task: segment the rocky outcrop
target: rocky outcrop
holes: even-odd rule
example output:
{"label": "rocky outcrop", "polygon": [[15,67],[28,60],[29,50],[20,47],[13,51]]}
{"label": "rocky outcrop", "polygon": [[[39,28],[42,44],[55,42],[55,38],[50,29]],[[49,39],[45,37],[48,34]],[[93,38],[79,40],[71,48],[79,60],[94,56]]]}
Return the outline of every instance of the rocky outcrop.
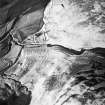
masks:
{"label": "rocky outcrop", "polygon": [[29,105],[29,104],[31,100],[31,93],[32,92],[28,91],[28,88],[24,86],[18,81],[12,79],[6,76],[0,76],[0,105]]}

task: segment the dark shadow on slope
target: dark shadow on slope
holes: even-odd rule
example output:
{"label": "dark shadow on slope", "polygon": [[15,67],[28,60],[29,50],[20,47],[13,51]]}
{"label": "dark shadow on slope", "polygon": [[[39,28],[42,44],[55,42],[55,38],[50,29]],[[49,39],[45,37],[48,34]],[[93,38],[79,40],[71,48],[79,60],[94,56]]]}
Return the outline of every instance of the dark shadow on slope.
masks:
{"label": "dark shadow on slope", "polygon": [[31,93],[32,92],[28,91],[27,87],[24,86],[19,82],[15,80],[8,78],[5,76],[6,77],[2,76],[4,77],[0,77],[1,82],[0,85],[0,105],[29,105],[31,100]]}

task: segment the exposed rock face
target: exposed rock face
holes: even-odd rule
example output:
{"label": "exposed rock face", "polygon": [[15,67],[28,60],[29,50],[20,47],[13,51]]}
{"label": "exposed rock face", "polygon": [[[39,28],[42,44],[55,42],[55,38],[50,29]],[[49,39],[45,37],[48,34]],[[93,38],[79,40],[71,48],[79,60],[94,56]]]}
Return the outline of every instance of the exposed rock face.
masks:
{"label": "exposed rock face", "polygon": [[[105,57],[104,22],[104,1],[94,0],[50,0],[16,0],[12,1],[1,2],[1,11],[6,11],[3,15],[0,11],[0,25],[1,23],[0,30],[1,28],[0,37],[1,48],[0,61],[0,76],[1,81],[0,88],[1,86],[0,95],[0,100],[1,104],[12,105],[74,105],[105,105]],[[5,47],[9,44],[10,46]]]}
{"label": "exposed rock face", "polygon": [[28,88],[24,86],[19,82],[15,80],[11,79],[6,76],[0,76],[0,105],[29,105],[29,104],[31,100],[31,93],[32,92],[28,91]]}

